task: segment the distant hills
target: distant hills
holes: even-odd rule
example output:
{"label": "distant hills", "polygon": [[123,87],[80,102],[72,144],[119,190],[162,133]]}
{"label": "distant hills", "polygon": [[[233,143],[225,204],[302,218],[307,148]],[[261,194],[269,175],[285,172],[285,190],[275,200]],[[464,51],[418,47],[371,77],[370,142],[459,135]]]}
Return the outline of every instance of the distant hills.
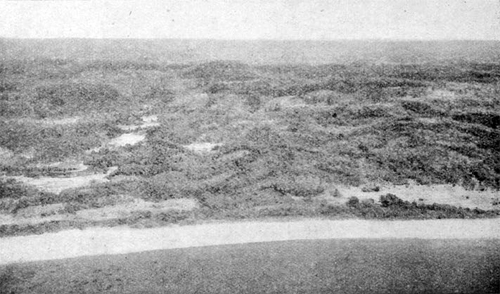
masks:
{"label": "distant hills", "polygon": [[66,59],[84,61],[94,61],[109,60],[151,63],[183,64],[203,61],[224,60],[232,60],[254,65],[273,64],[318,64],[343,63],[412,64],[451,62],[496,63],[500,61],[500,41],[382,41],[378,40],[354,41],[281,41],[263,40],[241,41],[207,40],[153,39],[4,39],[0,40],[0,58],[4,59]]}

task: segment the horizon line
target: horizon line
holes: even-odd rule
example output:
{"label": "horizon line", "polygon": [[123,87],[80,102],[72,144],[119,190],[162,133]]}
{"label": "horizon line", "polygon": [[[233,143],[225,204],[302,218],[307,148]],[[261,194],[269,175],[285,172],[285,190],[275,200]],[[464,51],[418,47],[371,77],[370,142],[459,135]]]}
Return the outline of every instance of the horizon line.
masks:
{"label": "horizon line", "polygon": [[426,39],[421,39],[411,38],[407,39],[391,38],[357,38],[349,39],[345,38],[331,39],[268,39],[264,38],[248,39],[234,39],[212,38],[174,38],[170,37],[160,38],[144,38],[136,37],[138,38],[122,37],[101,38],[85,37],[41,37],[37,38],[29,37],[6,37],[0,36],[0,39],[17,40],[146,40],[165,40],[188,41],[230,41],[241,42],[262,41],[285,42],[317,42],[354,41],[358,41],[365,42],[369,41],[374,42],[500,42],[500,39]]}

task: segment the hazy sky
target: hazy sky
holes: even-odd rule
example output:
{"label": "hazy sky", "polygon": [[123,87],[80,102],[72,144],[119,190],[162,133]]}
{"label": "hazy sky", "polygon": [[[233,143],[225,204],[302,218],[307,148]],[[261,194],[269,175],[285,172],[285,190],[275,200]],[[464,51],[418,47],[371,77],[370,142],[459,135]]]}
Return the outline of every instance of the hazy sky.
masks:
{"label": "hazy sky", "polygon": [[119,1],[101,0],[77,1],[62,0],[56,1],[12,1],[0,0],[0,37],[45,38],[73,37],[84,38],[203,38],[226,39],[428,39],[491,39],[500,40],[500,1],[496,0],[305,0],[138,0]]}

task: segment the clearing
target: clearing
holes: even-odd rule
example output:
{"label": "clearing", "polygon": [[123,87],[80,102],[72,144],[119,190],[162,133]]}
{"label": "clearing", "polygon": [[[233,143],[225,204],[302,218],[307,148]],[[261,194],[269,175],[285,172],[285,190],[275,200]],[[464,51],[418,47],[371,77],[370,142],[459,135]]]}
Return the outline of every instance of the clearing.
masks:
{"label": "clearing", "polygon": [[41,177],[35,178],[23,176],[19,176],[9,177],[11,178],[29,185],[32,185],[36,187],[40,190],[54,193],[58,194],[59,193],[66,189],[75,188],[86,186],[92,183],[103,183],[109,181],[106,177],[108,176],[118,168],[112,166],[106,173],[100,174],[93,174],[77,176],[69,177]]}

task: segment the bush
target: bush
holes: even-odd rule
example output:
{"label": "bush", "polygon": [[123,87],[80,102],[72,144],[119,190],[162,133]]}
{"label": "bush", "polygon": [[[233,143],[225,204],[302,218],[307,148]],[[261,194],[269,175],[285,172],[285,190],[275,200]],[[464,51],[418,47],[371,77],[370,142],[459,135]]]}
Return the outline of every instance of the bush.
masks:
{"label": "bush", "polygon": [[336,187],[334,191],[331,195],[331,196],[337,198],[341,198],[342,196],[342,195],[338,189]]}
{"label": "bush", "polygon": [[121,198],[121,194],[132,191],[125,191],[120,183],[116,184],[106,183],[84,188],[67,189],[63,191],[51,200],[49,204],[61,202],[68,204],[67,209],[70,210],[76,210],[94,208],[99,208],[114,205],[119,202]]}
{"label": "bush", "polygon": [[0,199],[6,198],[10,198],[17,199],[27,196],[31,196],[37,194],[36,189],[30,187],[24,184],[13,179],[6,179],[0,178]]}
{"label": "bush", "polygon": [[406,110],[413,112],[417,114],[429,116],[444,116],[445,114],[444,112],[434,108],[430,105],[424,102],[419,101],[407,100],[401,102],[402,107]]}
{"label": "bush", "polygon": [[207,89],[206,92],[211,94],[215,94],[229,90],[229,87],[224,83],[219,82],[215,82],[210,84]]}
{"label": "bush", "polygon": [[59,114],[70,112],[75,112],[83,110],[96,109],[108,105],[117,100],[120,95],[118,91],[113,87],[107,84],[71,83],[59,83],[57,84],[51,84],[40,86],[35,89],[36,97],[35,95],[37,107],[35,109],[39,115],[43,117],[48,115]]}
{"label": "bush", "polygon": [[500,125],[500,114],[491,112],[467,112],[465,113],[455,114],[451,117],[455,120],[464,122],[481,124],[486,126],[490,128],[498,128]]}
{"label": "bush", "polygon": [[382,207],[399,206],[401,206],[404,202],[399,198],[396,195],[388,193],[388,194],[380,196],[380,202]]}
{"label": "bush", "polygon": [[357,119],[375,118],[390,117],[391,115],[390,111],[392,110],[391,107],[386,106],[382,106],[375,104],[369,104],[356,109],[357,108],[353,108],[351,111],[357,110],[356,111],[356,112],[352,114],[352,118]]}
{"label": "bush", "polygon": [[250,95],[246,95],[246,104],[250,107],[250,111],[253,112],[257,111],[261,108],[262,104],[261,98],[257,95],[253,94],[248,94]]}
{"label": "bush", "polygon": [[[346,206],[350,208],[349,215],[353,215],[364,218],[373,219],[385,219],[389,218],[393,219],[431,219],[454,218],[474,218],[497,217],[500,213],[497,211],[485,211],[477,208],[472,210],[468,208],[464,208],[443,204],[419,205],[415,202],[404,201],[393,194],[388,194],[380,196],[380,205],[375,204],[372,199],[363,200],[361,203],[357,197],[352,197],[346,202]],[[319,212],[322,214],[333,214],[341,212],[343,210],[322,207]]]}
{"label": "bush", "polygon": [[320,178],[312,175],[300,175],[296,176],[290,175],[284,175],[273,181],[272,187],[275,191],[279,192],[284,195],[289,194],[296,196],[303,197],[310,197],[315,196],[325,191],[325,189]]}
{"label": "bush", "polygon": [[171,171],[158,174],[152,177],[145,179],[142,183],[141,196],[146,199],[156,201],[166,200],[174,198],[190,197],[198,194],[203,191],[209,190],[211,188],[199,181],[187,178],[185,174],[180,172]]}
{"label": "bush", "polygon": [[171,90],[162,86],[153,86],[151,87],[150,87],[146,95],[145,96],[146,99],[151,100],[155,99],[159,99],[164,103],[169,103],[173,101],[175,97],[175,93]]}
{"label": "bush", "polygon": [[353,207],[355,208],[359,206],[360,202],[358,198],[354,196],[353,196],[349,198],[346,204],[349,207]]}
{"label": "bush", "polygon": [[14,91],[18,90],[17,89],[17,85],[14,83],[5,81],[1,80],[3,81],[0,81],[0,93]]}
{"label": "bush", "polygon": [[32,107],[29,102],[21,100],[14,101],[2,100],[0,98],[0,117],[5,117],[3,118],[12,117],[17,117],[31,114],[32,110]]}
{"label": "bush", "polygon": [[172,211],[168,212],[162,212],[151,216],[154,220],[159,221],[166,223],[178,223],[185,220],[189,219],[192,215],[192,213],[191,212],[183,211]]}
{"label": "bush", "polygon": [[[88,157],[84,160],[84,164],[91,166],[97,169],[104,170],[108,169],[110,167],[115,166],[119,166],[119,168],[122,168],[124,163],[123,160],[118,151],[105,149],[98,152],[94,152],[87,156]],[[131,173],[122,173],[125,174],[133,174]]]}
{"label": "bush", "polygon": [[380,187],[375,185],[368,185],[370,186],[366,186],[362,188],[362,192],[378,192],[380,191]]}

